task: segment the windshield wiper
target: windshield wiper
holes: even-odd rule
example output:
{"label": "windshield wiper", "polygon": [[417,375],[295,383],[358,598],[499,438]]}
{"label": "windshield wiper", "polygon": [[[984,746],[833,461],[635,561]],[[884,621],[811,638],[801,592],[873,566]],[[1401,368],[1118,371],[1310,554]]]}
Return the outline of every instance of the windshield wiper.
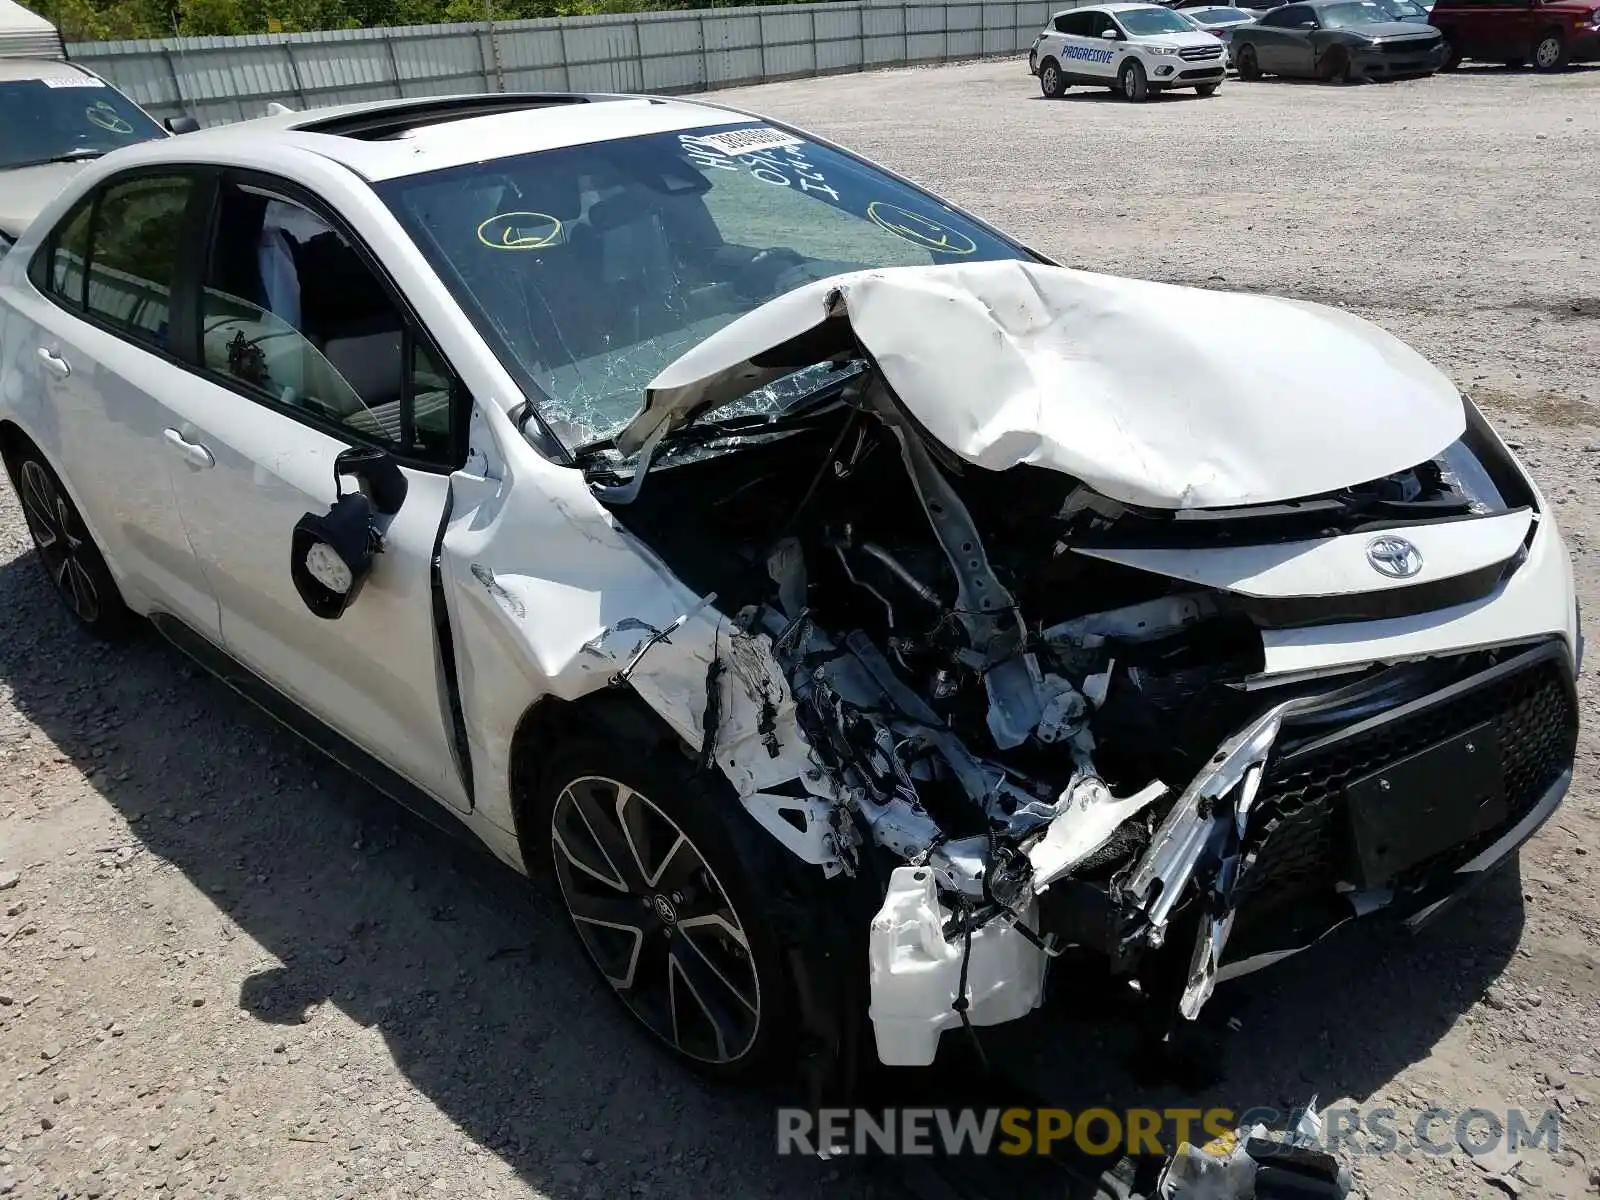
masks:
{"label": "windshield wiper", "polygon": [[10,164],[3,169],[18,169],[42,165],[89,161],[103,156],[108,152],[103,149],[80,148],[60,154],[39,159]]}

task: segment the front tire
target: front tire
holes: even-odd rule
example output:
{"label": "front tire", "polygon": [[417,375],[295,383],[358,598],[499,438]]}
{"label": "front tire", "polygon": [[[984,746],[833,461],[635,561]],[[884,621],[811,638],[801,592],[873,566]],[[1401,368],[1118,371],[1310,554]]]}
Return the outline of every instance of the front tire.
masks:
{"label": "front tire", "polygon": [[1438,69],[1441,72],[1453,72],[1458,68],[1462,60],[1462,55],[1452,33],[1441,30],[1443,41],[1444,56]]}
{"label": "front tire", "polygon": [[7,470],[20,501],[36,555],[56,591],[78,624],[93,635],[110,639],[125,633],[133,620],[103,556],[89,534],[81,515],[53,469],[34,446],[26,443],[5,458]]}
{"label": "front tire", "polygon": [[1351,64],[1348,52],[1341,47],[1331,47],[1324,58],[1320,73],[1322,81],[1346,83],[1351,81]]}
{"label": "front tire", "polygon": [[777,941],[767,924],[741,838],[756,831],[735,826],[746,814],[720,776],[700,771],[671,744],[620,756],[616,745],[593,743],[567,749],[543,774],[548,783],[539,801],[549,866],[586,956],[630,1014],[689,1067],[717,1078],[744,1077],[771,1059],[792,1004]]}
{"label": "front tire", "polygon": [[1244,81],[1255,81],[1261,79],[1262,75],[1254,46],[1246,45],[1239,49],[1237,56],[1237,71],[1240,79]]}
{"label": "front tire", "polygon": [[1548,30],[1534,44],[1531,59],[1534,70],[1541,72],[1553,72],[1566,66],[1568,55],[1565,39],[1558,30]]}
{"label": "front tire", "polygon": [[1118,87],[1123,97],[1130,102],[1141,103],[1149,100],[1150,92],[1147,76],[1141,63],[1130,58],[1123,65],[1118,74]]}
{"label": "front tire", "polygon": [[1197,95],[1202,98],[1208,98],[1214,95],[1220,86],[1217,82],[1203,84],[1197,85],[1195,89]]}
{"label": "front tire", "polygon": [[1041,91],[1045,98],[1052,99],[1061,98],[1069,88],[1063,71],[1055,59],[1047,57],[1041,65],[1039,75]]}

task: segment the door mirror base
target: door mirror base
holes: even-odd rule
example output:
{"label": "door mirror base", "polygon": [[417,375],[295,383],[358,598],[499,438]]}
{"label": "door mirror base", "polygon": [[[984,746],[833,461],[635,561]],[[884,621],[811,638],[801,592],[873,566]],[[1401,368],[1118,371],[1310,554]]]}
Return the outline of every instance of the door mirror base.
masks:
{"label": "door mirror base", "polygon": [[[406,477],[391,457],[380,448],[348,448],[335,459],[336,500],[325,515],[307,512],[294,527],[291,539],[291,578],[304,604],[317,617],[331,620],[340,618],[357,597],[377,555],[383,551],[383,536],[375,521],[378,516],[393,516],[402,507],[408,488]],[[354,477],[365,490],[341,491],[344,476]]]}

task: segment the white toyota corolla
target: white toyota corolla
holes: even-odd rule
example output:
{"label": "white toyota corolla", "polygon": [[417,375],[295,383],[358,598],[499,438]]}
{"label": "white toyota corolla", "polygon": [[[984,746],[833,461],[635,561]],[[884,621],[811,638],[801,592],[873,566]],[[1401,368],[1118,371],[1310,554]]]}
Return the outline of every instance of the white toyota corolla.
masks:
{"label": "white toyota corolla", "polygon": [[945,1029],[1011,1021],[1038,1005],[1053,957],[1072,945],[1103,955],[1175,1014],[1193,1018],[1217,982],[1302,948],[1348,918],[1379,910],[1420,922],[1516,851],[1561,802],[1574,762],[1578,636],[1570,563],[1548,506],[1513,455],[1447,377],[1376,326],[1321,305],[1139,282],[1062,268],[905,180],[811,135],[709,104],[657,98],[501,95],[399,102],[283,115],[110,153],[74,180],[0,263],[0,446],[48,575],[85,628],[112,635],[136,615],[382,790],[468,831],[517,869],[552,875],[586,953],[640,1022],[689,1061],[723,1074],[798,1055],[826,1073],[865,1032],[884,1064],[928,1063]]}

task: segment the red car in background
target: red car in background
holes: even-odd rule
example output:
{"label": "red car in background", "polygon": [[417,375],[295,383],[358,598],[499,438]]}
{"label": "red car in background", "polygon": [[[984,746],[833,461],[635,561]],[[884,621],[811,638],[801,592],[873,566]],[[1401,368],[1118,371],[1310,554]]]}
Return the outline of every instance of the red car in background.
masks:
{"label": "red car in background", "polygon": [[1448,48],[1443,70],[1451,70],[1464,59],[1499,62],[1515,67],[1531,64],[1538,71],[1553,71],[1572,63],[1600,60],[1600,5],[1591,0],[1435,0],[1429,22],[1443,33]]}

